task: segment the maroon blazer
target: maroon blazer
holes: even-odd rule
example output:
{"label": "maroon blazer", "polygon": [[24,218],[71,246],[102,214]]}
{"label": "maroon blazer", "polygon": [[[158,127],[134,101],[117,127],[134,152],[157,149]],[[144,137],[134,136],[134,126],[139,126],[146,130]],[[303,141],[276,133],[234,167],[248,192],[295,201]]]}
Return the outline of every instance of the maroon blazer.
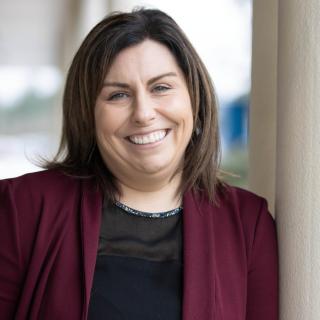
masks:
{"label": "maroon blazer", "polygon": [[[55,171],[44,171],[0,181],[0,319],[33,320],[86,320],[97,252],[102,206],[102,196],[93,186],[91,180],[83,180],[72,178]],[[224,196],[220,196],[220,206],[212,205],[205,201],[199,202],[192,193],[185,194],[183,202],[183,255],[184,259],[183,286],[183,320],[278,320],[278,255],[276,229],[275,223],[267,208],[266,200],[246,190],[228,186]]]}

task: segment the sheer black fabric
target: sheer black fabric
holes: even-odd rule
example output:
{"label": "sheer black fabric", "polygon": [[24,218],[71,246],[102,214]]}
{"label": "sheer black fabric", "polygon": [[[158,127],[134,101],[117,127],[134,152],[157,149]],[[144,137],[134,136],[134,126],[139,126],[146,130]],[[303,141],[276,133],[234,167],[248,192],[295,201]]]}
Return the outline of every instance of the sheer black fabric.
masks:
{"label": "sheer black fabric", "polygon": [[112,320],[151,319],[180,320],[182,303],[182,272],[183,268],[182,253],[182,212],[166,218],[149,218],[132,215],[112,204],[105,204],[103,209],[98,252],[89,308],[88,320]]}

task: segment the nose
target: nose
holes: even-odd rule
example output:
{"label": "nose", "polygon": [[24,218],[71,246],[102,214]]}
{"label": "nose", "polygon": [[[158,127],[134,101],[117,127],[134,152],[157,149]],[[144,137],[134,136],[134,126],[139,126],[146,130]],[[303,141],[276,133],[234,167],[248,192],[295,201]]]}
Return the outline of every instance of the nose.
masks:
{"label": "nose", "polygon": [[156,118],[156,113],[154,101],[149,97],[147,93],[143,92],[139,92],[135,97],[134,102],[132,114],[132,121],[137,125],[143,126],[151,124]]}

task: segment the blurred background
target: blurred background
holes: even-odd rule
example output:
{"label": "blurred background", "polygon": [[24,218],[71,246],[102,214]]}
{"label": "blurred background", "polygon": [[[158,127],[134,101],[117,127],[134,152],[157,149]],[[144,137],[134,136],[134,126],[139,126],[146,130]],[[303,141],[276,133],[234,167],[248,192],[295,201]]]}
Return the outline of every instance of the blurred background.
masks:
{"label": "blurred background", "polygon": [[142,1],[114,0],[58,0],[54,1],[44,0],[2,0],[0,4],[0,178],[12,177],[33,171],[42,170],[33,163],[40,157],[52,157],[57,150],[60,137],[61,123],[61,103],[65,76],[74,53],[89,30],[110,11],[119,10],[130,11],[133,7],[142,6],[161,9],[173,17],[186,33],[206,65],[216,88],[219,101],[219,117],[222,147],[222,168],[239,176],[229,178],[229,183],[247,188],[248,180],[248,114],[251,78],[251,64],[252,4],[251,0],[203,0],[178,2],[165,0]]}

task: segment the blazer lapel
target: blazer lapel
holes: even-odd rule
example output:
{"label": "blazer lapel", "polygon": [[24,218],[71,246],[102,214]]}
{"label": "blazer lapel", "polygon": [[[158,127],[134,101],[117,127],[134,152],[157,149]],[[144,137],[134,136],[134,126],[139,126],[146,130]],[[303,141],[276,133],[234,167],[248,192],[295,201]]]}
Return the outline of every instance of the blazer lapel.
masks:
{"label": "blazer lapel", "polygon": [[205,202],[200,203],[190,191],[184,196],[183,203],[183,256],[184,260],[183,285],[183,304],[182,308],[183,314],[183,320],[211,320],[215,319],[215,252],[214,242],[213,223],[212,214],[214,213],[211,206]]}
{"label": "blazer lapel", "polygon": [[87,319],[90,296],[97,254],[98,245],[101,220],[102,200],[101,194],[91,185],[89,181],[82,181],[81,216],[81,228],[82,250],[83,272],[84,291],[83,294],[83,305],[82,320],[86,320]]}

